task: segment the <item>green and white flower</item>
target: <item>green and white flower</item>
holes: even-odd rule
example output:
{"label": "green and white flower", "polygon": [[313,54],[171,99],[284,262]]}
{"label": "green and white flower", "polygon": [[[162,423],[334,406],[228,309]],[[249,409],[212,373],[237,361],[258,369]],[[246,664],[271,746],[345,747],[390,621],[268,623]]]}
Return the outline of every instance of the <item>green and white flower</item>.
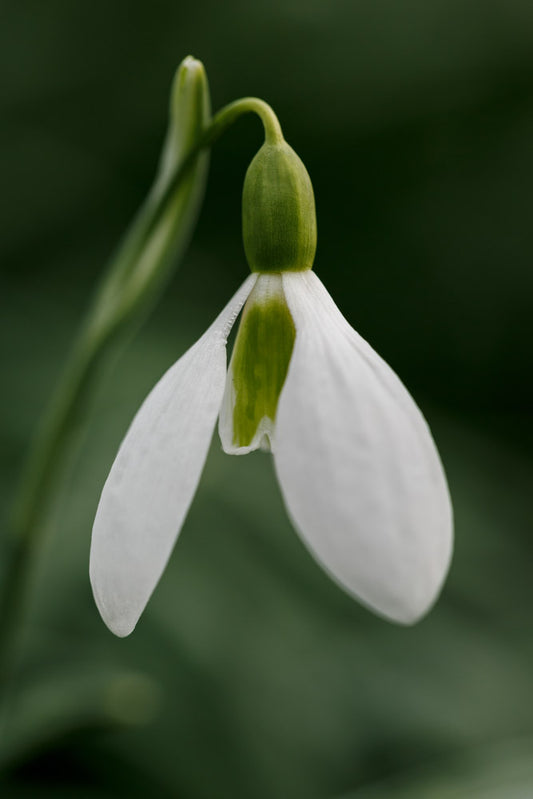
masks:
{"label": "green and white flower", "polygon": [[[270,450],[286,508],[294,527],[319,563],[344,589],[379,614],[401,623],[414,623],[434,603],[448,568],[452,545],[452,512],[446,481],[437,450],[423,416],[399,378],[346,321],[318,277],[311,271],[316,239],[312,190],[307,173],[295,153],[285,143],[260,152],[250,167],[244,189],[244,245],[253,272],[198,342],[169,369],[142,404],[121,446],[102,493],[93,530],[90,571],[95,598],[105,623],[121,637],[131,633],[166,565],[197,488],[218,417],[222,446],[228,454],[244,454],[259,448]],[[243,312],[228,372],[226,364],[226,340],[243,306]]]}

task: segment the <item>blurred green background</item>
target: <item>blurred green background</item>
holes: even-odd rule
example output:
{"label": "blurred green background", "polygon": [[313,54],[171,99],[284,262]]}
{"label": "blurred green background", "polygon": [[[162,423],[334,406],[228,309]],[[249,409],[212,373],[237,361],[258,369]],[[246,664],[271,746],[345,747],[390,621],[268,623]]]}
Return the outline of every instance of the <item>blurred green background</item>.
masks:
{"label": "blurred green background", "polygon": [[241,121],[215,148],[205,203],[192,245],[159,307],[114,365],[98,395],[84,441],[54,513],[27,623],[9,730],[0,743],[1,797],[178,797],[182,799],[380,799],[391,796],[414,799],[526,799],[533,796],[532,402],[533,5],[526,0],[228,0],[223,2],[3,0],[0,11],[2,228],[2,428],[1,501],[7,511],[33,430],[59,375],[79,321],[111,253],[151,183],[164,133],[170,84],[176,65],[190,52],[205,62],[215,109],[240,96],[255,94],[270,102],[314,181],[320,233],[316,270],[350,322],[400,374],[430,420],[449,478],[456,514],[456,552],[448,582],[436,609],[418,626],[403,630],[375,617],[340,592],[312,560],[288,524],[268,455],[226,458],[215,437],[202,482],[169,567],[133,637],[119,641],[106,630],[92,601],[88,577],[90,530],[101,486],[132,415],[159,375],[198,337],[247,273],[240,232],[240,195],[246,166],[262,141],[261,124],[251,117]]}

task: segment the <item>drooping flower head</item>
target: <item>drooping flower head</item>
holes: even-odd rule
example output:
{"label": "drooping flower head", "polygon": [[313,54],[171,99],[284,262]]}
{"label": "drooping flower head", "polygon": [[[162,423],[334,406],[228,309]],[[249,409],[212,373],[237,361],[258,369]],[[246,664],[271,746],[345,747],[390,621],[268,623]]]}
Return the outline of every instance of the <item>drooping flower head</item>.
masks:
{"label": "drooping flower head", "polygon": [[[145,400],[126,434],[103,490],[94,525],[91,552],[91,579],[96,602],[107,625],[120,637],[131,633],[164,569],[196,491],[218,416],[220,437],[225,453],[242,455],[259,448],[270,450],[289,518],[315,558],[342,588],[379,614],[397,622],[413,623],[429,609],[439,592],[449,564],[452,544],[452,513],[446,481],[437,451],[424,417],[397,376],[347,322],[312,269],[316,245],[316,224],[313,191],[307,170],[282,137],[263,146],[248,169],[243,194],[243,226],[245,250],[252,273],[206,332],[164,375]],[[226,364],[226,339],[244,305],[228,372]]]}

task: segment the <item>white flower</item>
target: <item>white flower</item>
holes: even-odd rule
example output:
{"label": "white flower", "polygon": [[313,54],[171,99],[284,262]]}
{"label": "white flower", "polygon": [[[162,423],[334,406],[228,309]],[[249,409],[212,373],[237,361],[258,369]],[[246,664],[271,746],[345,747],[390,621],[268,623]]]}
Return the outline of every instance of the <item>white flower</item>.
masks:
{"label": "white flower", "polygon": [[[192,501],[220,412],[219,434],[226,452],[241,453],[269,445],[286,508],[296,530],[317,560],[343,588],[379,614],[402,623],[412,623],[429,609],[440,589],[449,564],[452,545],[452,513],[446,481],[436,448],[423,416],[398,377],[345,320],[317,276],[310,271],[251,275],[199,341],[167,371],[140,408],[121,446],[102,493],[93,530],[90,570],[94,596],[105,623],[121,637],[131,633],[164,569]],[[236,318],[248,297],[230,368],[226,377],[226,340]],[[259,314],[253,324],[244,322],[250,312]]]}

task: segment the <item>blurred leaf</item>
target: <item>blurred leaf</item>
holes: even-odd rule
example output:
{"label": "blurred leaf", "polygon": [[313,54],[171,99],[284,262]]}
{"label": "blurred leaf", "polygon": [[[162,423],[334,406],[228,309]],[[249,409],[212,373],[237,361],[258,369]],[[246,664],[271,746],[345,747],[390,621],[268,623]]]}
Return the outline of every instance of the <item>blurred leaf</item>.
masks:
{"label": "blurred leaf", "polygon": [[405,774],[368,789],[363,788],[352,793],[344,795],[338,799],[378,799],[393,796],[399,799],[504,799],[529,799],[533,794],[533,740],[528,740],[507,741],[471,751],[466,750],[446,763],[440,770],[438,765],[426,767],[410,774]]}
{"label": "blurred leaf", "polygon": [[0,743],[0,769],[4,769],[37,753],[51,747],[54,741],[83,730],[96,729],[106,730],[115,727],[134,725],[145,725],[152,721],[156,713],[159,696],[157,686],[146,676],[132,672],[101,670],[101,673],[79,669],[74,671],[64,667],[26,686],[12,697],[7,709],[8,717],[5,729],[9,732]]}

